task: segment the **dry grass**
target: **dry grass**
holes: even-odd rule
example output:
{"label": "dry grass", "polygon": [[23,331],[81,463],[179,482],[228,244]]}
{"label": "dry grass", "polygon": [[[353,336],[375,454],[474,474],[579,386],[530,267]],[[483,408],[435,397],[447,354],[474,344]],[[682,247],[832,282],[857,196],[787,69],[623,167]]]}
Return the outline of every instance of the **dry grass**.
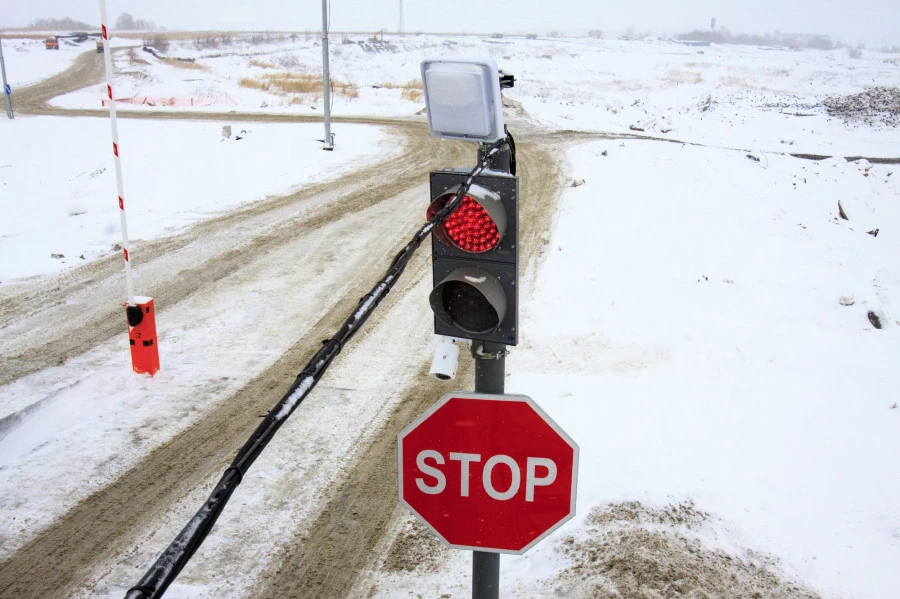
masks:
{"label": "dry grass", "polygon": [[350,84],[343,84],[342,82],[341,87],[336,87],[338,86],[333,84],[334,92],[343,97],[347,99],[355,99],[359,97],[359,94],[357,86]]}
{"label": "dry grass", "polygon": [[166,57],[162,59],[164,63],[174,67],[179,68],[191,70],[208,70],[208,67],[198,63]]}
{"label": "dry grass", "polygon": [[252,89],[267,90],[266,83],[258,79],[252,78],[241,78],[239,81],[239,86],[248,88]]}
{"label": "dry grass", "polygon": [[408,101],[415,102],[421,102],[423,99],[423,91],[418,89],[404,89],[401,94],[401,98]]}
{"label": "dry grass", "polygon": [[169,31],[163,32],[156,33],[154,37],[158,36],[158,37],[167,41],[178,41],[180,42],[191,41],[200,36],[211,35],[220,35],[226,32],[208,32],[186,31]]}
{"label": "dry grass", "polygon": [[144,32],[117,32],[115,36],[133,39],[142,39],[144,44],[152,46],[163,53],[167,51],[169,42],[191,43],[197,50],[215,49],[241,43],[252,45],[258,45],[275,42],[287,39],[294,40],[303,35],[307,40],[311,38],[309,32],[302,33],[282,31],[250,32],[226,31],[168,31],[148,33]]}
{"label": "dry grass", "polygon": [[277,68],[275,64],[269,61],[265,61],[257,58],[252,58],[249,62],[250,66],[258,67],[265,69],[272,69]]}
{"label": "dry grass", "polygon": [[139,71],[120,71],[118,75],[125,77],[129,77],[135,80],[140,81],[151,81],[152,77],[146,73]]}
{"label": "dry grass", "polygon": [[169,48],[169,38],[160,32],[154,35],[146,37],[141,41],[144,46],[149,46],[162,53],[166,53]]}
{"label": "dry grass", "polygon": [[401,98],[413,102],[420,102],[423,98],[423,86],[421,80],[415,79],[402,83],[390,82],[382,83],[376,86],[380,88],[393,90],[398,89],[402,90]]}
{"label": "dry grass", "polygon": [[142,58],[139,57],[133,48],[128,50],[128,55],[127,53],[129,64],[134,65],[149,65],[150,63]]}
{"label": "dry grass", "polygon": [[379,87],[387,89],[422,90],[423,86],[421,80],[415,79],[402,84],[391,82],[383,83],[378,86]]}
{"label": "dry grass", "polygon": [[[323,81],[322,76],[282,72],[266,74],[258,78],[242,78],[238,84],[243,87],[264,91],[278,95],[299,94],[318,94],[322,92]],[[358,97],[358,88],[354,85],[331,79],[332,93],[348,99],[354,99]]]}

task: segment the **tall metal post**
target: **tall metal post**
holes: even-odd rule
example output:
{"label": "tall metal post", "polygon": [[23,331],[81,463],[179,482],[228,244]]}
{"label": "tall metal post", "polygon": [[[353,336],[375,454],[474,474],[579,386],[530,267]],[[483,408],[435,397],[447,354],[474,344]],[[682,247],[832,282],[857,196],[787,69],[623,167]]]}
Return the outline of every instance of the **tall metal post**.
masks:
{"label": "tall metal post", "polygon": [[[505,367],[506,345],[498,343],[479,341],[473,341],[471,350],[475,363],[475,389],[476,393],[503,394],[505,390]],[[472,585],[472,599],[499,599],[499,581],[500,553],[484,552],[475,550],[473,554]],[[491,169],[510,173],[512,156],[509,147],[494,156],[489,165]],[[480,143],[478,151],[479,164],[484,158],[488,146]]]}
{"label": "tall metal post", "polygon": [[14,115],[12,107],[11,96],[11,87],[8,85],[5,68],[5,62],[3,56],[2,43],[2,39],[0,39],[0,73],[2,73],[2,81],[5,98],[7,114],[9,119],[14,119]]}
{"label": "tall metal post", "polygon": [[322,40],[323,58],[323,92],[325,133],[323,150],[333,150],[333,145],[331,136],[330,115],[331,104],[330,97],[329,55],[328,46],[328,37],[329,29],[327,0],[322,0],[323,30]]}
{"label": "tall metal post", "polygon": [[[482,341],[472,341],[472,354],[475,361],[475,389],[476,393],[503,394],[505,387],[505,364],[506,346],[502,344]],[[472,599],[499,599],[499,577],[500,553],[486,552],[474,550],[473,554],[472,581]]]}

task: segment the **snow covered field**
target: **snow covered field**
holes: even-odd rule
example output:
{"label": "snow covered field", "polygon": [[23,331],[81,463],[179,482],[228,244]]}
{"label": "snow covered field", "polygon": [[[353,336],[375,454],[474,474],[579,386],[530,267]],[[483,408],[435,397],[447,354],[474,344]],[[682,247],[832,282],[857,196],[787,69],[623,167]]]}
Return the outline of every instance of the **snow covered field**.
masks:
{"label": "snow covered field", "polygon": [[[900,415],[896,409],[897,303],[900,281],[893,259],[900,251],[899,237],[865,234],[885,221],[900,226],[900,184],[887,174],[897,167],[871,167],[836,159],[808,165],[780,155],[762,166],[740,153],[638,142],[590,144],[572,156],[574,173],[593,181],[568,193],[561,207],[551,252],[535,283],[535,297],[524,312],[529,348],[511,356],[509,389],[538,395],[582,445],[581,474],[596,481],[581,488],[580,513],[607,502],[638,500],[655,504],[689,499],[737,527],[746,542],[780,557],[815,589],[838,596],[891,597],[900,582],[890,565],[900,551],[900,530],[896,507],[900,489],[896,468]],[[851,222],[836,219],[836,199],[857,202]],[[871,309],[886,326],[876,331],[865,316]]]}
{"label": "snow covered field", "polygon": [[35,39],[17,39],[4,36],[3,45],[8,81],[14,95],[20,87],[32,84],[57,74],[66,69],[78,55],[89,49],[89,43],[79,44],[63,40],[59,45],[59,50],[53,51],[45,50],[43,40]]}
{"label": "snow covered field", "polygon": [[[566,142],[570,176],[586,182],[563,193],[547,251],[522,295],[522,344],[508,358],[507,392],[529,394],[581,445],[578,516],[524,557],[502,557],[502,596],[595,596],[611,579],[572,574],[583,553],[624,526],[691,540],[748,564],[760,564],[829,598],[891,599],[900,587],[899,393],[900,325],[900,164],[843,159],[900,157],[900,129],[830,117],[821,102],[828,96],[859,93],[870,85],[900,87],[897,57],[869,51],[852,60],[843,49],[830,52],[598,40],[488,40],[423,36],[389,40],[384,46],[334,43],[333,78],[356,86],[357,97],[337,95],[333,114],[413,117],[424,106],[399,86],[417,78],[419,61],[428,55],[489,56],[518,78],[507,114],[513,132],[529,118],[539,129],[642,134],[681,143],[642,139]],[[166,54],[196,60],[189,69],[139,51],[115,53],[123,97],[230,97],[235,103],[198,108],[223,111],[223,123],[122,121],[121,129],[131,236],[147,240],[237,206],[347,172],[396,151],[382,129],[340,123],[333,154],[319,151],[320,125],[234,125],[249,132],[242,141],[221,138],[228,111],[275,111],[306,116],[322,112],[319,98],[241,87],[240,80],[280,70],[315,73],[322,50],[301,36],[292,42],[204,50],[173,44]],[[201,357],[211,329],[193,321],[198,311],[183,305],[167,314],[164,370],[151,380],[129,375],[126,352],[114,343],[0,389],[0,419],[53,396],[41,418],[29,418],[0,432],[0,556],[5,557],[83,497],[177,432],[199,407],[172,405],[188,389],[200,390],[199,405],[249,379],[290,344],[292,331],[263,327],[266,310],[243,314],[246,338],[225,341],[235,354],[233,378],[209,389],[215,367]],[[47,276],[108,251],[118,236],[107,123],[96,118],[23,117],[0,123],[0,289],[27,277]],[[468,553],[449,553],[431,571],[380,571],[376,597],[468,596]],[[46,53],[38,41],[3,42],[14,87],[59,72],[78,54],[70,49]],[[253,582],[234,580],[230,591],[176,584],[167,597],[240,596]],[[62,108],[98,108],[103,89],[97,85],[56,100]],[[349,414],[311,404],[322,430],[341,431]],[[604,517],[632,500],[646,505],[650,515]],[[692,506],[682,521],[653,516],[673,506]],[[409,335],[428,335],[429,317],[415,313]],[[136,433],[141,441],[118,453],[123,438]],[[266,490],[247,487],[240,497],[249,502]],[[235,285],[233,300],[260,292]],[[815,161],[791,157],[799,152],[830,157]],[[361,426],[374,415],[355,414]],[[303,421],[305,405],[292,418]]]}
{"label": "snow covered field", "polygon": [[[226,116],[221,123],[178,121],[138,121],[123,119],[119,125],[129,236],[132,240],[154,239],[203,218],[225,212],[241,204],[287,193],[303,184],[321,181],[393,154],[398,150],[377,127],[347,124],[340,128],[348,136],[340,154],[321,152],[322,125],[315,124],[230,123]],[[0,266],[0,284],[7,284],[18,278],[55,273],[96,256],[108,254],[121,239],[114,167],[111,163],[111,135],[108,119],[84,118],[34,117],[5,122],[4,137],[9,142],[0,146],[0,164],[4,196],[23,200],[0,204],[0,252],[17,260],[4,260]],[[231,137],[223,137],[222,129],[225,124],[232,127]]]}

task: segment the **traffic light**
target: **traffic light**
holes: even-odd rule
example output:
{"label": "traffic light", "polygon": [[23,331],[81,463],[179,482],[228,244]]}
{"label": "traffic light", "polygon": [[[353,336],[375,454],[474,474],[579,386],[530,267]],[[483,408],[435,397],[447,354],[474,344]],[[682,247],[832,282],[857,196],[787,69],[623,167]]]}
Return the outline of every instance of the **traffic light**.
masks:
{"label": "traffic light", "polygon": [[[497,171],[476,176],[458,207],[432,233],[433,289],[430,295],[430,303],[435,315],[435,333],[444,336],[516,345],[518,338],[518,287],[517,282],[518,260],[518,177]],[[455,196],[460,187],[469,178],[469,173],[456,170],[431,172],[431,195],[433,199],[428,211],[429,218]]]}

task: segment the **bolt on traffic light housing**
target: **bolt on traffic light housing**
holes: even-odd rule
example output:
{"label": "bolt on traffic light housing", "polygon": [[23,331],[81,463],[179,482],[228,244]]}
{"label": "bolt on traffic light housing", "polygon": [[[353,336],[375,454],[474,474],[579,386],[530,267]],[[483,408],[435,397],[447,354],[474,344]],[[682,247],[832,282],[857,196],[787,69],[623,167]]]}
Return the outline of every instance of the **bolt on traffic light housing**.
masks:
{"label": "bolt on traffic light housing", "polygon": [[[433,287],[429,300],[435,317],[435,332],[441,335],[513,345],[517,343],[517,312],[518,298],[517,275],[517,221],[518,177],[494,171],[478,176],[456,209],[432,233]],[[429,217],[451,200],[467,178],[467,174],[459,171],[437,171],[431,173],[432,202],[428,211]]]}

